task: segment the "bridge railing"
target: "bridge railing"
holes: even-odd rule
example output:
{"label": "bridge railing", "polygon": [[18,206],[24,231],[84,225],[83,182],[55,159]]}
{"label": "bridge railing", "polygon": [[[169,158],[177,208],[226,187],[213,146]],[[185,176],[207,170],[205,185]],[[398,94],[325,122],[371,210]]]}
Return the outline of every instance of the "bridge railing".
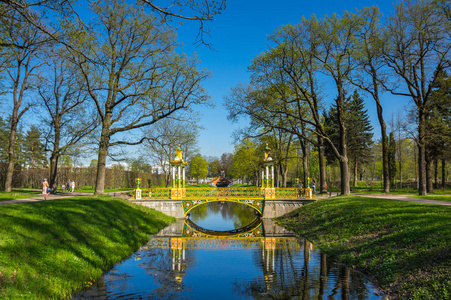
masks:
{"label": "bridge railing", "polygon": [[300,197],[300,189],[296,188],[276,188],[275,191],[275,197],[281,199],[292,199]]}
{"label": "bridge railing", "polygon": [[148,189],[143,189],[142,192],[142,196],[143,198],[162,199],[170,199],[171,197],[171,188],[150,188]]}
{"label": "bridge railing", "polygon": [[263,198],[262,190],[259,188],[193,188],[191,189],[187,188],[185,193],[185,197],[190,198],[225,198],[223,199],[232,198]]}
{"label": "bridge railing", "polygon": [[[240,198],[257,199],[265,198],[264,189],[259,187],[251,188],[235,188],[186,188],[183,194],[183,198],[191,198],[228,199]],[[142,189],[142,198],[147,199],[171,199],[171,188],[150,188],[146,189]],[[274,188],[275,198],[282,199],[293,199],[300,198],[302,194],[298,188]]]}

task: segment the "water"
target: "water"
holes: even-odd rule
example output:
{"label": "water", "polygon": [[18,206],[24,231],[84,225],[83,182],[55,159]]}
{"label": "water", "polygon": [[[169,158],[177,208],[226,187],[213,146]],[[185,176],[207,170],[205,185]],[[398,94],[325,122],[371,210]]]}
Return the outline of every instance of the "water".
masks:
{"label": "water", "polygon": [[138,251],[108,272],[93,286],[89,289],[74,295],[72,299],[383,299],[377,289],[360,274],[334,262],[308,241],[297,238],[291,233],[270,220],[260,220],[256,218],[252,209],[240,204],[227,202],[222,204],[217,202],[202,206],[192,212],[188,221],[181,220],[162,230]]}

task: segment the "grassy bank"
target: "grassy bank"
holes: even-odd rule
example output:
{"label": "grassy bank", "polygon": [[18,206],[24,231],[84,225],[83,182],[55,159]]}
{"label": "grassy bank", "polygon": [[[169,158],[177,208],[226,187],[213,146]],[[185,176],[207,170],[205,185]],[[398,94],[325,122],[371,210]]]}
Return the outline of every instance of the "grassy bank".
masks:
{"label": "grassy bank", "polygon": [[366,198],[355,196],[343,197],[320,200],[303,207],[280,219],[280,223],[311,241],[331,256],[370,275],[374,282],[392,298],[415,299],[451,299],[451,207],[411,203],[398,201]]}
{"label": "grassy bank", "polygon": [[156,232],[174,220],[173,219],[141,206],[134,206],[123,200],[106,196],[100,197],[86,196],[61,200],[45,201],[31,203],[6,205],[0,207],[0,298],[13,299],[23,298],[28,299],[62,299],[68,296],[74,291],[90,285],[101,276],[103,272],[138,249],[148,239],[149,235]]}

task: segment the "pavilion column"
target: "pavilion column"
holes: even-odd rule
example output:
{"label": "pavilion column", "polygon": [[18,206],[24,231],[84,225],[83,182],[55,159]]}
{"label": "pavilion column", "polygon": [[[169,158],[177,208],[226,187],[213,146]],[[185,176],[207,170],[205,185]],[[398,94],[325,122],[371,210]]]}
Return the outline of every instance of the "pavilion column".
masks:
{"label": "pavilion column", "polygon": [[266,170],[266,178],[265,176],[266,187],[267,187],[271,186],[269,184],[269,169],[268,165],[265,166]]}
{"label": "pavilion column", "polygon": [[265,188],[265,180],[264,173],[264,169],[262,169],[261,174],[261,184],[262,188]]}
{"label": "pavilion column", "polygon": [[271,188],[274,188],[274,165],[271,165]]}
{"label": "pavilion column", "polygon": [[175,167],[173,164],[172,169],[172,188],[175,188]]}
{"label": "pavilion column", "polygon": [[186,183],[185,180],[185,168],[183,165],[182,172],[182,188],[185,188]]}
{"label": "pavilion column", "polygon": [[180,164],[177,168],[178,173],[177,184],[177,188],[181,188],[181,167]]}

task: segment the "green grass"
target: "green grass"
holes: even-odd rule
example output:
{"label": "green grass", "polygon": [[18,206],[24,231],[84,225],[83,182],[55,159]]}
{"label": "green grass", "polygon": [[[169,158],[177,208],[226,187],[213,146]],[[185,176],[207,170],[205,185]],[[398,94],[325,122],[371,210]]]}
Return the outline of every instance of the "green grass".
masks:
{"label": "green grass", "polygon": [[186,185],[186,188],[212,188],[214,187],[208,184],[198,184],[196,185]]}
{"label": "green grass", "polygon": [[13,189],[13,191],[11,192],[0,192],[0,201],[4,201],[18,199],[23,199],[38,196],[41,192],[40,190],[26,189]]}
{"label": "green grass", "polygon": [[280,223],[299,235],[308,239],[332,257],[343,263],[353,266],[367,274],[384,291],[394,298],[405,299],[451,299],[451,207],[378,199],[373,199],[355,196],[344,196],[320,200],[305,206],[279,219]]}
{"label": "green grass", "polygon": [[430,200],[445,201],[451,202],[451,196],[445,195],[429,195],[427,196],[409,196],[409,198],[418,198]]}
{"label": "green grass", "polygon": [[236,185],[235,183],[232,187],[234,188],[241,187],[258,187],[254,185],[251,185],[238,183]]}
{"label": "green grass", "polygon": [[89,286],[116,263],[131,254],[147,241],[149,236],[173,221],[174,219],[144,207],[130,204],[126,201],[106,196],[99,197],[86,196],[60,200],[8,205],[1,206],[0,211],[0,299],[63,299],[68,297],[75,291]]}

